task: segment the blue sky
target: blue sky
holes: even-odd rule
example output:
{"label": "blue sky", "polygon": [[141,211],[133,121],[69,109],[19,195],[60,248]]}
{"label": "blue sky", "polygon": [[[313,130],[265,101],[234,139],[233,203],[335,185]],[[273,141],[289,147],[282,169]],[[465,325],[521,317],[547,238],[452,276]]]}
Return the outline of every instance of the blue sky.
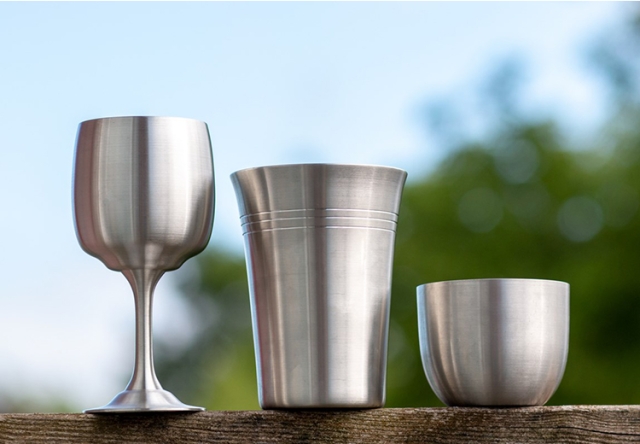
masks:
{"label": "blue sky", "polygon": [[[613,3],[211,3],[206,2],[18,3],[0,2],[0,185],[2,248],[0,290],[0,390],[32,397],[68,397],[77,410],[104,404],[124,386],[132,365],[133,333],[133,303],[126,280],[80,250],[73,228],[71,190],[74,145],[78,122],[92,118],[121,115],[162,115],[198,118],[209,123],[214,153],[217,202],[214,233],[211,244],[242,252],[242,239],[229,174],[241,168],[280,163],[317,162],[382,164],[407,169],[411,181],[433,167],[443,150],[427,138],[418,116],[429,99],[470,96],[500,59],[518,53],[530,66],[526,95],[530,112],[558,117],[570,128],[584,130],[597,124],[604,111],[603,93],[587,68],[584,53],[589,44],[623,15],[624,5]],[[174,276],[166,275],[156,293],[156,334],[187,338],[190,318],[176,295]]]}

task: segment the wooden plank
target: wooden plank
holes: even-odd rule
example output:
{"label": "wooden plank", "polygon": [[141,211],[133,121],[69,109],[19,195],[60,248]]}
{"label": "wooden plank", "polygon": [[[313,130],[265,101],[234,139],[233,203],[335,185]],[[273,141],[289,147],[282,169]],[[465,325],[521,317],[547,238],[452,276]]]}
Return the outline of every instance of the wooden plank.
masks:
{"label": "wooden plank", "polygon": [[434,443],[617,443],[640,442],[640,406],[558,406],[502,409],[470,408],[416,408],[338,411],[224,411],[183,414],[86,415],[80,414],[0,414],[0,443],[11,443],[195,443]]}

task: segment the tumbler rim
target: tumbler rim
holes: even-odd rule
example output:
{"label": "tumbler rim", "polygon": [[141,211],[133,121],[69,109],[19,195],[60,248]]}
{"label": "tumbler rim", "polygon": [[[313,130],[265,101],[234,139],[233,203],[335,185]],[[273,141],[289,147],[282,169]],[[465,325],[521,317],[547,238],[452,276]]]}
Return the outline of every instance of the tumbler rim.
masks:
{"label": "tumbler rim", "polygon": [[239,173],[257,170],[274,169],[278,168],[297,167],[318,167],[322,166],[339,167],[361,167],[374,169],[383,169],[394,170],[401,173],[407,174],[407,172],[401,168],[383,165],[371,164],[360,164],[338,163],[309,162],[311,163],[298,163],[278,164],[250,167],[239,170],[232,173],[231,177]]}

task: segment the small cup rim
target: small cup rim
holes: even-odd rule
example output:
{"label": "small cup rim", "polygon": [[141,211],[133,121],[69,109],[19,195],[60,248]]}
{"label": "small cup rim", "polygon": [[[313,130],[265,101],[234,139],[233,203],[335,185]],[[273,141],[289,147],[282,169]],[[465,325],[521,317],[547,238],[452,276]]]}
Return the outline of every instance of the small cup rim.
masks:
{"label": "small cup rim", "polygon": [[563,285],[570,287],[568,282],[558,280],[534,278],[474,278],[472,279],[464,279],[448,280],[425,283],[417,286],[416,288],[419,289],[442,285],[451,286],[461,285],[473,283],[490,282],[496,282],[505,283],[509,282],[532,283],[538,282],[539,283],[545,283],[553,285]]}

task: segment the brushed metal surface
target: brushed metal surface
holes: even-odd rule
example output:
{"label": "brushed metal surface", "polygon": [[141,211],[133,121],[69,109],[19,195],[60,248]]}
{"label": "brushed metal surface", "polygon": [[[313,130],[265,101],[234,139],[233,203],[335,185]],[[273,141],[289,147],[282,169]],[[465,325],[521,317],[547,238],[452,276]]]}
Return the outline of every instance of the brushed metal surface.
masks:
{"label": "brushed metal surface", "polygon": [[406,173],[396,168],[351,165],[303,164],[253,168],[234,173],[231,177],[237,196],[244,236],[250,290],[260,403],[263,408],[337,408],[380,407],[384,405],[388,324],[393,253],[397,215]]}
{"label": "brushed metal surface", "polygon": [[467,280],[439,282],[422,285],[417,288],[418,320],[422,361],[427,378],[436,395],[445,403],[452,406],[528,406],[545,404],[558,387],[564,373],[568,352],[569,326],[569,285],[565,282],[533,279],[473,279]]}
{"label": "brushed metal surface", "polygon": [[136,335],[135,366],[131,380],[126,389],[107,406],[86,411],[94,413],[117,412],[203,410],[199,407],[186,406],[162,388],[155,375],[151,329],[152,293],[158,281],[165,271],[179,268],[184,261],[202,251],[208,243],[212,228],[214,200],[213,164],[208,129],[206,123],[190,119],[167,117],[115,117],[85,121],[80,124],[77,138],[74,179],[74,210],[77,236],[80,244],[87,253],[98,258],[110,269],[123,272],[134,292],[136,313]]}

